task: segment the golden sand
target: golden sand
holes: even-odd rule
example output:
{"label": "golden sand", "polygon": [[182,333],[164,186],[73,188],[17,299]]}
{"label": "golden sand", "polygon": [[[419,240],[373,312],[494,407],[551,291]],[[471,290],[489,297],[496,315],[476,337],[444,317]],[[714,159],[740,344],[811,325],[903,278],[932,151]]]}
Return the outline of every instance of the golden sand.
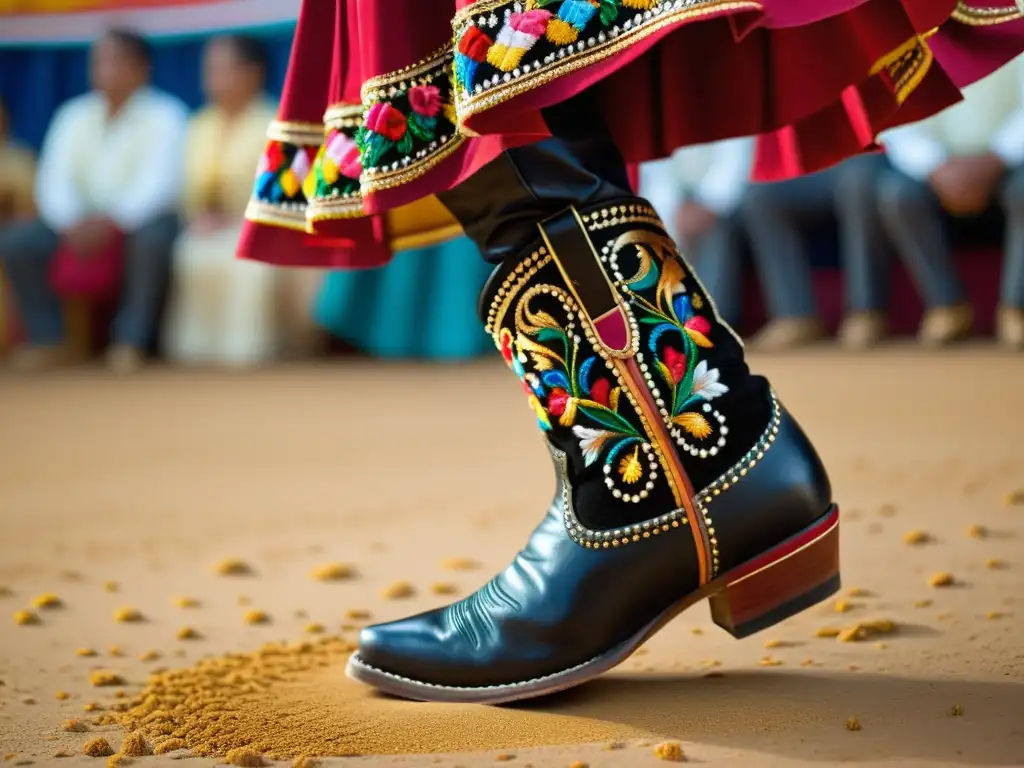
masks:
{"label": "golden sand", "polygon": [[938,588],[950,586],[954,584],[954,578],[951,574],[944,572],[940,572],[932,575],[929,580],[929,585]]}
{"label": "golden sand", "polygon": [[157,745],[156,751],[169,750],[168,738],[178,739],[173,748],[189,748],[197,755],[225,755],[236,749],[249,749],[268,758],[289,759],[304,755],[328,756],[423,753],[524,748],[548,744],[584,744],[638,735],[636,728],[585,717],[551,714],[525,709],[417,703],[376,696],[368,688],[346,679],[343,667],[355,645],[340,638],[330,637],[309,642],[268,644],[256,651],[202,660],[192,667],[152,675],[143,691],[131,701],[128,710],[114,716],[126,728],[139,731]]}
{"label": "golden sand", "polygon": [[61,723],[60,728],[62,731],[74,733],[81,733],[89,730],[88,724],[76,718],[72,718],[66,720]]}
{"label": "golden sand", "polygon": [[41,623],[38,615],[31,611],[25,610],[19,610],[14,613],[13,617],[15,624],[24,626],[33,625],[37,625]]}
{"label": "golden sand", "polygon": [[63,607],[63,601],[57,595],[50,593],[44,593],[33,598],[32,603],[32,607],[40,609],[53,609]]}
{"label": "golden sand", "polygon": [[409,598],[415,595],[415,588],[410,582],[404,581],[399,581],[391,584],[384,588],[381,592],[382,597],[389,600]]}
{"label": "golden sand", "polygon": [[125,679],[114,672],[98,670],[90,673],[90,681],[93,686],[100,687],[118,686],[125,685]]}
{"label": "golden sand", "polygon": [[220,575],[231,576],[235,576],[250,575],[254,573],[254,569],[245,561],[237,558],[228,558],[219,562],[215,567],[215,572]]}
{"label": "golden sand", "polygon": [[336,581],[349,579],[354,577],[356,573],[354,566],[346,563],[328,563],[316,567],[311,573],[311,578],[318,581]]}
{"label": "golden sand", "polygon": [[114,620],[119,623],[134,623],[144,621],[144,616],[138,609],[131,607],[121,607],[114,612]]}
{"label": "golden sand", "polygon": [[87,742],[83,747],[83,754],[92,757],[105,757],[114,754],[114,751],[107,740],[102,737],[97,737]]}
{"label": "golden sand", "polygon": [[129,734],[125,737],[119,753],[129,756],[138,757],[152,754],[152,749],[145,737],[141,732],[136,731]]}
{"label": "golden sand", "polygon": [[176,597],[173,601],[174,605],[180,608],[185,609],[198,608],[201,604],[198,599],[190,597]]}
{"label": "golden sand", "polygon": [[681,745],[677,742],[665,742],[659,744],[654,747],[654,752],[655,756],[662,760],[677,762],[682,762],[686,761],[686,757]]}

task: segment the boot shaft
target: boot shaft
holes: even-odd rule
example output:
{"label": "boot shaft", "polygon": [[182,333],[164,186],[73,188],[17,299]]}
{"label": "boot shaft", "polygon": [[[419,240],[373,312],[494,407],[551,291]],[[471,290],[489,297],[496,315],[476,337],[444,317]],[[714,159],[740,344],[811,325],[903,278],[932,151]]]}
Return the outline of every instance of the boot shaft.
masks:
{"label": "boot shaft", "polygon": [[715,528],[701,511],[701,494],[720,492],[721,478],[745,470],[772,440],[780,418],[778,406],[764,379],[751,375],[743,359],[742,344],[731,329],[717,317],[713,303],[666,234],[655,212],[642,200],[632,198],[582,209],[570,208],[539,224],[540,236],[521,258],[509,260],[496,270],[483,293],[481,307],[486,326],[507,363],[519,377],[540,426],[553,448],[563,455],[572,490],[569,534],[585,547],[620,547],[681,526],[692,527],[703,581],[715,576],[719,559]]}

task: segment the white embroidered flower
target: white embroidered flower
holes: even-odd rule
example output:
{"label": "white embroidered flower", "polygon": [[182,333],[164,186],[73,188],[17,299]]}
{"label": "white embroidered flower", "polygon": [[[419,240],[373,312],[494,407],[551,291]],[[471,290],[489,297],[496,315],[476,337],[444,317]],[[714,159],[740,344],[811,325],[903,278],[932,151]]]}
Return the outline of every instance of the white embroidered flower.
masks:
{"label": "white embroidered flower", "polygon": [[719,382],[720,374],[718,368],[709,368],[706,360],[702,360],[697,365],[694,371],[694,377],[691,391],[692,395],[701,397],[708,401],[729,392],[729,387]]}
{"label": "white embroidered flower", "polygon": [[576,425],[572,431],[579,440],[579,445],[585,461],[585,465],[589,466],[598,460],[602,449],[608,438],[612,436],[611,432]]}

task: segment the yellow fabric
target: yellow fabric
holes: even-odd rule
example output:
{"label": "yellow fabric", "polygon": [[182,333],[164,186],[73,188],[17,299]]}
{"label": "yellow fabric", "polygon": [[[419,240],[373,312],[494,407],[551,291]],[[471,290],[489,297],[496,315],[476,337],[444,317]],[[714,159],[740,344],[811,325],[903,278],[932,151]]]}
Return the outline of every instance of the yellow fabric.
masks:
{"label": "yellow fabric", "polygon": [[390,245],[393,252],[428,247],[462,235],[462,228],[435,196],[429,196],[388,212],[387,217]]}
{"label": "yellow fabric", "polygon": [[249,108],[232,120],[220,109],[214,106],[205,107],[191,120],[186,143],[186,162],[183,206],[186,217],[190,220],[214,208],[220,213],[242,219],[251,194],[255,167],[266,143],[266,126],[275,119],[276,106],[268,100],[262,98],[253,102]]}
{"label": "yellow fabric", "polygon": [[0,225],[5,216],[9,215],[14,218],[30,217],[34,211],[33,195],[36,165],[33,154],[27,149],[12,142],[0,143]]}

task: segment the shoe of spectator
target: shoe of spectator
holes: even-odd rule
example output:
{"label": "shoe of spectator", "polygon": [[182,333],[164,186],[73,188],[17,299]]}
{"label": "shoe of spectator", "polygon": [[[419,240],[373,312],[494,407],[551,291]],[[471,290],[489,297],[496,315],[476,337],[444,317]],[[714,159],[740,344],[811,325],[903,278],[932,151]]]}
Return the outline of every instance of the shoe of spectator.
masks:
{"label": "shoe of spectator", "polygon": [[110,370],[119,374],[128,374],[135,373],[144,366],[144,357],[142,351],[135,347],[128,345],[115,345],[107,352],[107,364]]}
{"label": "shoe of spectator", "polygon": [[998,308],[996,322],[996,333],[999,343],[1007,347],[1015,349],[1024,349],[1024,308],[1002,306]]}
{"label": "shoe of spectator", "polygon": [[838,332],[837,338],[841,347],[848,350],[862,350],[870,348],[879,343],[887,335],[887,321],[884,313],[877,311],[864,311],[854,313],[846,317]]}
{"label": "shoe of spectator", "polygon": [[11,370],[22,373],[35,373],[54,369],[75,361],[74,356],[65,345],[49,345],[45,346],[27,345],[15,349],[11,354],[8,360],[8,366]]}
{"label": "shoe of spectator", "polygon": [[780,352],[804,346],[818,340],[824,336],[824,329],[819,319],[815,317],[791,317],[772,321],[754,336],[749,345],[751,350],[761,352]]}
{"label": "shoe of spectator", "polygon": [[919,341],[923,346],[931,348],[939,348],[969,338],[973,330],[973,312],[970,306],[966,304],[933,308],[926,311],[921,323],[918,334]]}

